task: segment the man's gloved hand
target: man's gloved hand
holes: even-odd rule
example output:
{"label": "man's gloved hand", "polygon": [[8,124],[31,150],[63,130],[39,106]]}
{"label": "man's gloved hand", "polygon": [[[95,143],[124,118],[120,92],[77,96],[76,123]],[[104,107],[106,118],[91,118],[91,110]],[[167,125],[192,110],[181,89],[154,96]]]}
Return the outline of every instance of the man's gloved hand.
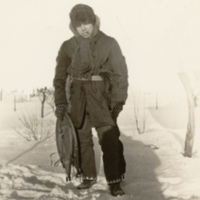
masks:
{"label": "man's gloved hand", "polygon": [[114,120],[116,120],[120,112],[122,111],[124,103],[122,102],[116,102],[112,101],[110,105],[111,109],[111,114]]}
{"label": "man's gloved hand", "polygon": [[56,117],[60,119],[62,121],[64,117],[64,114],[67,108],[67,104],[58,104],[56,107],[55,113]]}

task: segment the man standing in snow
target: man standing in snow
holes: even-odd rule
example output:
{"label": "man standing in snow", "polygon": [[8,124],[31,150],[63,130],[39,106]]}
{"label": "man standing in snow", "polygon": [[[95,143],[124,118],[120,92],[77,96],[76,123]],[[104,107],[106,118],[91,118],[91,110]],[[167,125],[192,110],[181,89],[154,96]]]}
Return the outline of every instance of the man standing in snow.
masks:
{"label": "man standing in snow", "polygon": [[83,176],[83,182],[76,188],[81,189],[89,189],[92,185],[96,183],[97,177],[91,128],[95,126],[103,154],[104,170],[106,179],[112,195],[115,196],[125,194],[121,188],[120,183],[124,176],[126,164],[123,153],[123,143],[119,140],[120,132],[117,123],[117,118],[123,107],[127,98],[128,79],[126,63],[119,46],[115,39],[106,35],[99,30],[100,22],[99,18],[95,15],[93,9],[87,5],[79,4],[72,8],[70,15],[71,22],[70,28],[74,35],[73,37],[63,43],[60,48],[57,58],[57,65],[54,80],[55,94],[56,114],[57,118],[63,119],[64,113],[68,105],[69,96],[66,96],[65,89],[66,81],[68,74],[72,79],[70,89],[70,97],[71,109],[70,116],[77,133],[78,140],[80,145],[81,168]]}

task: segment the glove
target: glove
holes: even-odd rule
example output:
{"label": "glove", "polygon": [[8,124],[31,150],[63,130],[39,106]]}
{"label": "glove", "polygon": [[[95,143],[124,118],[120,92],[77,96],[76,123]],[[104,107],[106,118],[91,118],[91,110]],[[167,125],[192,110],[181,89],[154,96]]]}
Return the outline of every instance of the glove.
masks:
{"label": "glove", "polygon": [[58,104],[56,107],[55,113],[56,117],[60,119],[62,121],[64,117],[64,114],[67,108],[67,104]]}
{"label": "glove", "polygon": [[122,102],[113,102],[115,101],[111,102],[110,106],[111,108],[111,114],[113,119],[116,120],[120,112],[122,111],[124,103]]}

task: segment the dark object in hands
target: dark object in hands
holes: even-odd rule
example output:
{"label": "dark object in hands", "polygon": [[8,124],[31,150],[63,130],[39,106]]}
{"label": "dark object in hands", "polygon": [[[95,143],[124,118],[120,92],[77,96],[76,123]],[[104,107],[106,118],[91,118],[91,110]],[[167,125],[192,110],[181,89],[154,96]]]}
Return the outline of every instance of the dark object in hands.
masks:
{"label": "dark object in hands", "polygon": [[60,119],[62,122],[64,115],[64,114],[67,108],[67,104],[58,104],[56,107],[55,113],[56,117]]}
{"label": "dark object in hands", "polygon": [[116,120],[119,114],[122,110],[123,108],[123,104],[125,103],[121,102],[111,102],[111,106],[110,104],[111,110],[111,114],[114,120]]}
{"label": "dark object in hands", "polygon": [[[57,117],[56,128],[56,141],[57,149],[60,159],[60,161],[67,174],[66,181],[71,181],[71,169],[73,166],[76,170],[76,177],[78,177],[81,175],[80,160],[79,154],[78,143],[75,130],[71,120],[67,112],[65,110],[63,120],[61,120],[58,118]],[[58,160],[56,163],[59,162]]]}

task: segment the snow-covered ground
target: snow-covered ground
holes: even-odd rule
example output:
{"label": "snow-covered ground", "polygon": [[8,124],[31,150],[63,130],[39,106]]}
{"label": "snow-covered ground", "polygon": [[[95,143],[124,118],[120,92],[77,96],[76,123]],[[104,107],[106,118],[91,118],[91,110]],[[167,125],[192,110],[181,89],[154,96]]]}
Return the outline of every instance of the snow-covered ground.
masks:
{"label": "snow-covered ground", "polygon": [[[188,114],[186,100],[179,101],[162,104],[162,98],[159,96],[159,106],[156,110],[154,102],[151,107],[145,109],[146,122],[145,125],[145,133],[138,135],[134,115],[134,98],[131,91],[126,105],[118,120],[121,133],[120,138],[124,145],[124,151],[127,167],[125,178],[121,185],[125,192],[125,195],[121,197],[112,197],[104,177],[103,167],[100,148],[98,144],[98,139],[95,130],[93,130],[94,136],[96,163],[98,174],[98,181],[91,189],[82,191],[75,189],[81,180],[73,178],[71,182],[65,182],[66,175],[62,166],[55,167],[51,165],[50,154],[57,151],[54,136],[44,141],[28,141],[18,134],[15,129],[25,131],[18,119],[23,110],[28,109],[34,111],[36,107],[40,111],[40,104],[38,99],[34,98],[24,104],[18,103],[16,112],[13,111],[13,101],[6,99],[0,102],[0,145],[1,149],[0,154],[0,199],[19,200],[31,199],[38,200],[83,199],[93,200],[98,199],[106,200],[119,199],[126,200],[130,199],[139,200],[160,200],[167,199],[171,200],[180,199],[200,199],[200,155],[199,157],[200,149],[200,110],[198,106],[196,109],[196,130],[194,151],[195,153],[193,158],[187,158],[182,155],[184,145]],[[52,158],[54,163],[58,160],[58,156],[56,153]],[[50,108],[46,104],[45,111],[48,115]],[[51,125],[52,134],[54,133],[55,125]],[[141,121],[145,115],[140,115],[139,120]],[[50,119],[50,113],[45,119]],[[139,106],[139,111],[143,108]]]}

